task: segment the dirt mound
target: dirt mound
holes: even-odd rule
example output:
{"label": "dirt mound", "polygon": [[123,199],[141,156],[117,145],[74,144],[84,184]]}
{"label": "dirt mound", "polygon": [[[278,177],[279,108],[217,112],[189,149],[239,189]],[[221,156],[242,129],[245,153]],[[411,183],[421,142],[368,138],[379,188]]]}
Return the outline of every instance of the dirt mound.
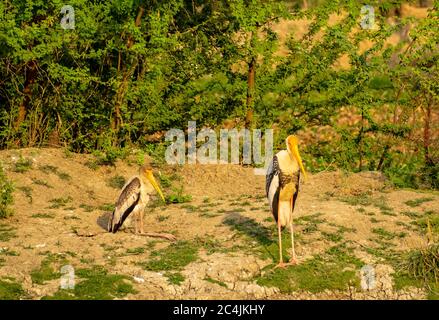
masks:
{"label": "dirt mound", "polygon": [[342,196],[345,195],[360,195],[366,193],[379,192],[390,188],[386,178],[382,173],[378,172],[345,173],[341,171],[334,172],[324,172],[316,174],[312,178],[310,189],[317,194],[325,194]]}
{"label": "dirt mound", "polygon": [[236,165],[226,164],[222,165],[186,165],[181,169],[181,174],[184,178],[186,191],[195,196],[216,196],[220,196],[248,195],[259,195],[265,193],[265,176],[255,175],[254,169],[250,167],[244,167]]}

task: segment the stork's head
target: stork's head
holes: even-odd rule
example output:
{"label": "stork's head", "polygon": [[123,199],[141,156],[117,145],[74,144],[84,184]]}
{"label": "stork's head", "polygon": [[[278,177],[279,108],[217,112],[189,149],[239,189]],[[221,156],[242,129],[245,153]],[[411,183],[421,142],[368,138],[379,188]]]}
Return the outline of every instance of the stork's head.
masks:
{"label": "stork's head", "polygon": [[159,186],[154,177],[152,169],[150,166],[145,165],[140,168],[139,174],[145,183],[150,183],[153,187],[158,193],[164,202],[165,202],[165,199],[163,194]]}
{"label": "stork's head", "polygon": [[296,160],[303,174],[305,179],[307,179],[307,175],[304,167],[302,161],[300,154],[299,155],[298,144],[299,142],[297,137],[293,135],[291,135],[287,137],[286,142],[287,150],[291,158]]}

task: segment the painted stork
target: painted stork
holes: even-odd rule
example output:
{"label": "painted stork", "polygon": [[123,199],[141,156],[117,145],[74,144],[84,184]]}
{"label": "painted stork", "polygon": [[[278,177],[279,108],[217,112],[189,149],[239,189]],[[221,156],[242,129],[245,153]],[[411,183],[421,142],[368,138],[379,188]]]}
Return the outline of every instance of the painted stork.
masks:
{"label": "painted stork", "polygon": [[293,220],[292,216],[299,190],[300,170],[306,180],[306,173],[298,149],[298,138],[290,134],[286,140],[287,150],[282,150],[275,155],[267,170],[266,181],[266,194],[269,201],[272,213],[278,226],[279,248],[279,262],[278,267],[282,267],[286,265],[283,261],[282,252],[282,246],[281,231],[286,225],[290,226],[292,249],[292,256],[288,264],[295,264],[297,263],[294,245]]}
{"label": "painted stork", "polygon": [[135,233],[153,237],[158,237],[165,238],[169,240],[175,240],[174,236],[169,234],[153,233],[144,233],[143,215],[147,203],[149,202],[151,194],[155,189],[165,203],[164,196],[153,175],[152,169],[148,166],[142,166],[139,171],[138,175],[131,178],[122,189],[115,206],[112,216],[109,221],[108,226],[108,232],[116,233],[131,213],[135,220]]}

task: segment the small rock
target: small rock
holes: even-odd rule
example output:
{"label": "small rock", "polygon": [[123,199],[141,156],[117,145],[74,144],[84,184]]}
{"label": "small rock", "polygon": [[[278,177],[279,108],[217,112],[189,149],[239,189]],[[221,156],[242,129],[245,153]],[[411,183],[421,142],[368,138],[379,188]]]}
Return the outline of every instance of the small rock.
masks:
{"label": "small rock", "polygon": [[146,280],[142,277],[134,276],[133,279],[136,283],[144,283],[145,281]]}

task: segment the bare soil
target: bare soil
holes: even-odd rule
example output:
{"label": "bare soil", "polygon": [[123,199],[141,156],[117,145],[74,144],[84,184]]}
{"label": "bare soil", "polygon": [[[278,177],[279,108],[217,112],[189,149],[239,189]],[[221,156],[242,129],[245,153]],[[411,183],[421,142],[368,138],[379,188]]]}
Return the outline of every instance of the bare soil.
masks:
{"label": "bare soil", "polygon": [[[337,228],[344,227],[347,231],[342,234],[344,240],[349,242],[356,257],[375,267],[377,283],[376,289],[367,292],[357,288],[347,288],[343,291],[325,291],[314,293],[303,290],[283,294],[279,288],[259,286],[254,279],[275,262],[245,249],[254,239],[227,224],[228,220],[253,222],[271,232],[270,236],[277,240],[264,192],[265,176],[255,176],[252,168],[233,165],[189,165],[177,168],[167,167],[157,168],[155,175],[174,173],[182,178],[184,194],[193,196],[190,202],[149,208],[145,213],[145,231],[173,233],[179,241],[201,239],[218,243],[222,249],[211,253],[203,247],[199,250],[197,259],[179,270],[185,279],[179,284],[171,284],[163,272],[148,271],[140,265],[151,258],[151,252],[173,245],[166,241],[135,235],[129,227],[115,234],[107,233],[105,229],[110,210],[104,209],[116,201],[119,191],[108,184],[109,178],[119,175],[129,178],[138,171],[135,161],[118,161],[115,166],[99,166],[95,171],[87,166],[87,162],[93,160],[92,156],[65,153],[60,149],[24,149],[0,151],[0,159],[15,187],[13,207],[15,214],[0,223],[14,228],[15,236],[6,241],[0,241],[1,250],[15,251],[16,255],[5,255],[0,266],[0,277],[11,277],[22,284],[30,299],[39,299],[59,290],[59,278],[39,285],[32,280],[31,273],[39,268],[47,254],[70,254],[69,263],[77,269],[91,264],[103,266],[111,273],[125,275],[132,279],[132,284],[137,293],[126,295],[127,299],[365,299],[424,299],[427,293],[421,288],[407,287],[401,290],[395,290],[392,279],[393,267],[366,249],[376,247],[376,234],[372,231],[378,227],[395,234],[404,233],[404,237],[396,237],[390,240],[395,246],[395,250],[405,251],[426,246],[426,236],[410,224],[411,218],[402,212],[415,211],[421,214],[427,211],[439,211],[439,196],[435,193],[391,189],[383,175],[372,172],[345,174],[341,172],[323,172],[309,176],[309,180],[302,185],[294,215],[298,219],[318,213],[322,221],[317,232],[306,234],[304,225],[297,225],[295,230],[302,240],[297,243],[296,249],[300,264],[330,248],[335,243],[322,236],[322,232],[337,232]],[[374,199],[382,199],[391,209],[391,215],[372,205],[364,206],[345,202],[365,194]],[[21,157],[32,160],[32,166],[27,172],[14,172],[14,167]],[[414,208],[407,205],[407,201],[427,197],[432,199]],[[68,173],[69,179],[43,169],[52,166],[59,173]],[[136,248],[144,248],[143,252],[132,254],[126,253]],[[32,200],[25,193],[22,187],[30,187]]]}

